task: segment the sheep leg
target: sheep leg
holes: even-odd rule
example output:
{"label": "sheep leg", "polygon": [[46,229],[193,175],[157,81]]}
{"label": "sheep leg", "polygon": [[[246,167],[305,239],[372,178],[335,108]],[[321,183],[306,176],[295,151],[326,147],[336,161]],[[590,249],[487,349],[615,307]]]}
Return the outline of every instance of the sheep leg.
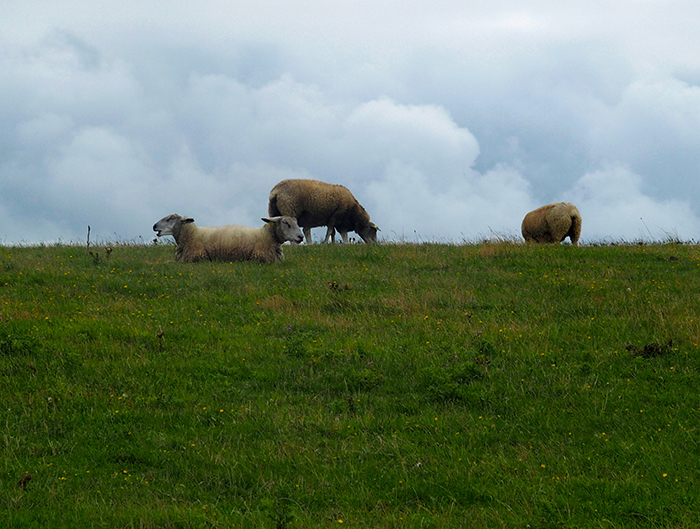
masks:
{"label": "sheep leg", "polygon": [[334,226],[330,225],[329,225],[327,229],[327,232],[324,241],[324,243],[328,243],[330,240],[330,244],[335,242],[335,230]]}
{"label": "sheep leg", "polygon": [[344,231],[339,231],[340,234],[343,242],[344,244],[348,244],[348,238],[347,231],[343,232]]}
{"label": "sheep leg", "polygon": [[303,231],[307,245],[313,244],[312,243],[311,232],[311,228],[307,227],[305,227],[304,226]]}

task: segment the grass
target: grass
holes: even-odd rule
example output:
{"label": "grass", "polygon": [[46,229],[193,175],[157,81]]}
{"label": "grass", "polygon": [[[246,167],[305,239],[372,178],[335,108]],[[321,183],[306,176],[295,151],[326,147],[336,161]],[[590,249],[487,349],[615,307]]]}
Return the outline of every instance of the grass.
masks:
{"label": "grass", "polygon": [[288,247],[282,264],[174,262],[172,246],[115,245],[112,250],[76,246],[0,247],[0,525],[7,527],[486,527],[697,527],[700,523],[700,392],[700,249],[697,245],[532,246],[500,242],[458,245],[412,244]]}

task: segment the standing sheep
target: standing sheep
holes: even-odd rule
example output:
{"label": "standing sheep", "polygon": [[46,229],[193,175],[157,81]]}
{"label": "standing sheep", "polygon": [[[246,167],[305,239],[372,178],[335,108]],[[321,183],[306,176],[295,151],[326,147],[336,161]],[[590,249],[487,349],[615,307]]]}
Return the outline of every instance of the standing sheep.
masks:
{"label": "standing sheep", "polygon": [[568,236],[573,245],[577,246],[581,231],[582,219],[579,211],[573,204],[566,202],[558,202],[541,207],[528,213],[523,220],[521,228],[522,234],[528,243],[560,243]]}
{"label": "standing sheep", "polygon": [[298,223],[303,229],[307,244],[311,244],[311,227],[328,226],[324,242],[334,242],[336,229],[340,234],[344,243],[348,243],[347,232],[356,231],[366,243],[376,243],[378,227],[370,221],[370,216],[347,188],[341,185],[330,184],[315,180],[303,179],[288,179],[278,183],[270,192],[268,210],[269,215],[285,215],[296,218]]}
{"label": "standing sheep", "polygon": [[296,221],[290,217],[279,216],[268,219],[262,219],[266,224],[261,227],[252,227],[231,225],[218,227],[197,227],[192,218],[172,214],[158,221],[153,227],[158,237],[172,235],[177,245],[175,255],[177,261],[194,262],[205,260],[237,261],[254,260],[266,263],[285,260],[281,245],[286,241],[300,243],[303,239],[303,235]]}

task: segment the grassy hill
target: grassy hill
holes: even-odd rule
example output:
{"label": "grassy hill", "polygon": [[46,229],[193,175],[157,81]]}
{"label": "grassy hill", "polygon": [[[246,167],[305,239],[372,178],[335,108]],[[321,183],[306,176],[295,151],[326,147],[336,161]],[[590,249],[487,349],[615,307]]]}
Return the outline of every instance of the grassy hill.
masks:
{"label": "grassy hill", "polygon": [[407,244],[287,247],[285,263],[176,263],[170,246],[70,247],[0,247],[0,525],[4,527],[671,527],[697,527],[700,523],[700,247],[693,245],[531,246],[509,243],[465,245]]}

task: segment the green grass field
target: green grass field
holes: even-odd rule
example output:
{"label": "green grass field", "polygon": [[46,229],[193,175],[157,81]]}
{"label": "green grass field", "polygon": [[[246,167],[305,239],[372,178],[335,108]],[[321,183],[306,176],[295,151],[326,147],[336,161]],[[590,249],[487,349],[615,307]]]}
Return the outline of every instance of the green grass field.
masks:
{"label": "green grass field", "polygon": [[693,245],[530,246],[506,242],[458,245],[412,244],[286,247],[284,264],[173,262],[173,246],[116,245],[112,248],[76,246],[0,247],[0,526],[9,528],[84,527],[124,528],[447,527],[699,527],[700,515],[700,247]]}

